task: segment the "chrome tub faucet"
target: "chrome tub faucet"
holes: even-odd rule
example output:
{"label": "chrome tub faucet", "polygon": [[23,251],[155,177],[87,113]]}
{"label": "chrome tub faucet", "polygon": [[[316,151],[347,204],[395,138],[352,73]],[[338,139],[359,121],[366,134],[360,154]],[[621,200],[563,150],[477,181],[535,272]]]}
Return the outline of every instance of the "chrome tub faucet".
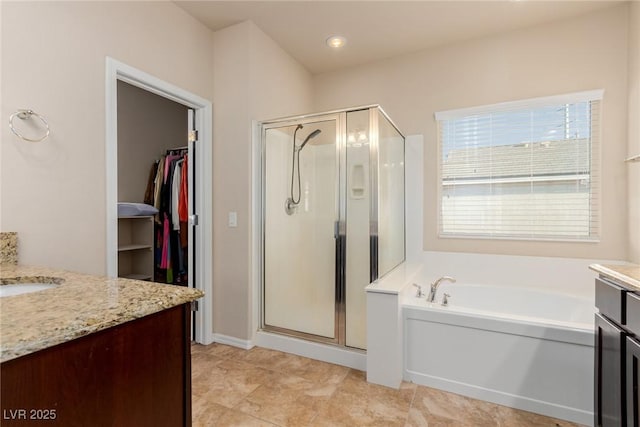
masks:
{"label": "chrome tub faucet", "polygon": [[417,288],[416,295],[417,298],[421,298],[426,295],[425,294],[422,290],[422,286],[419,285],[415,283],[413,283],[413,286]]}
{"label": "chrome tub faucet", "polygon": [[452,277],[448,276],[444,276],[439,278],[434,282],[430,285],[430,290],[428,295],[427,296],[426,301],[429,302],[434,302],[436,295],[437,290],[439,286],[442,281],[448,281],[454,283],[457,281]]}

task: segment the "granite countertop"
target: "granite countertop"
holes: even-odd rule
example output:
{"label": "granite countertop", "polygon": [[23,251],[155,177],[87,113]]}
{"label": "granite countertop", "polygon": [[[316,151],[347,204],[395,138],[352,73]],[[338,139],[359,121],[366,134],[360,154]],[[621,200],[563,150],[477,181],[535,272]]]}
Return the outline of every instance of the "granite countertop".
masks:
{"label": "granite countertop", "polygon": [[589,268],[604,276],[614,279],[640,291],[640,266],[631,264],[627,265],[608,265],[592,264]]}
{"label": "granite countertop", "polygon": [[15,283],[58,283],[57,287],[30,293],[0,298],[0,363],[25,355],[176,306],[198,299],[204,295],[203,291],[177,286],[119,278],[110,278],[57,270],[49,268],[30,267],[4,264],[0,266],[0,286]]}

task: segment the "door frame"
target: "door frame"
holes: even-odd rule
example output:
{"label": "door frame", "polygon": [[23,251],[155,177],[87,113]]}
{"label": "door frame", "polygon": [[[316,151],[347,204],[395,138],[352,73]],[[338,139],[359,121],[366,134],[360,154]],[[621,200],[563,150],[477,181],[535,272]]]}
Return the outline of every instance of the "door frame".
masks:
{"label": "door frame", "polygon": [[212,281],[213,277],[212,260],[213,237],[212,228],[213,214],[212,175],[213,155],[212,136],[213,130],[211,101],[205,99],[110,57],[106,57],[105,103],[106,121],[106,268],[108,277],[117,277],[118,262],[117,245],[118,224],[117,203],[118,174],[117,161],[117,81],[119,80],[186,106],[195,110],[195,115],[199,133],[198,138],[199,154],[195,160],[197,173],[194,177],[196,193],[196,210],[199,222],[195,232],[196,238],[196,251],[202,261],[196,263],[195,282],[197,288],[205,292],[205,297],[201,299],[201,303],[196,314],[196,342],[203,344],[213,343],[213,314]]}

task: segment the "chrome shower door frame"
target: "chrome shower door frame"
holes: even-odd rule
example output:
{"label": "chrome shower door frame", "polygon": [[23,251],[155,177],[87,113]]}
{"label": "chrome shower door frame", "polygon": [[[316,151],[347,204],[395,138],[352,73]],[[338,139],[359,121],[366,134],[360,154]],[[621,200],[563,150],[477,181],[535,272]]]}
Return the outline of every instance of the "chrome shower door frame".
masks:
{"label": "chrome shower door frame", "polygon": [[379,164],[379,145],[378,122],[377,108],[369,108],[369,135],[370,143],[369,154],[370,170],[369,174],[370,182],[370,188],[376,191],[370,191],[369,232],[370,268],[370,278],[369,282],[372,283],[379,278],[378,264],[378,248],[379,244],[378,237],[378,228],[379,198],[378,194]]}

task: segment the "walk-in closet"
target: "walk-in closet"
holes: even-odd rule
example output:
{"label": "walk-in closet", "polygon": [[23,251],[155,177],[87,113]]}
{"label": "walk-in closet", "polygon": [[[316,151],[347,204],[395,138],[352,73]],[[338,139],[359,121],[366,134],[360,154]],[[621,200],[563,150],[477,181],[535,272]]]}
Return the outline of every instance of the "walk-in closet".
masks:
{"label": "walk-in closet", "polygon": [[188,107],[122,81],[118,81],[117,91],[118,187],[118,276],[185,286],[189,285],[189,259],[193,256],[188,218],[190,205],[193,201],[189,189],[193,181],[193,153],[188,143],[190,111]]}

